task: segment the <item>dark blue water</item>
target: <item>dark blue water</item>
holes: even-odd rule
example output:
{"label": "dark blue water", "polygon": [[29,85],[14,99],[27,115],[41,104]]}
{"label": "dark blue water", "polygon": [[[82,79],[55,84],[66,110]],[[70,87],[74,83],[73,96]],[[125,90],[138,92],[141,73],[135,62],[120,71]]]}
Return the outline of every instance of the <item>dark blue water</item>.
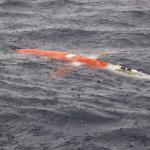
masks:
{"label": "dark blue water", "polygon": [[150,1],[148,0],[87,0],[32,0],[28,1],[22,0],[1,0],[0,3],[0,146],[1,150],[150,150],[150,82],[142,80],[133,79],[116,75],[102,70],[96,70],[83,66],[63,77],[55,79],[50,75],[61,66],[65,66],[66,62],[52,60],[36,56],[16,53],[15,50],[19,48],[33,48],[65,50],[75,53],[98,53],[102,51],[117,51],[118,53],[106,57],[103,59],[116,64],[123,64],[129,67],[150,73]]}

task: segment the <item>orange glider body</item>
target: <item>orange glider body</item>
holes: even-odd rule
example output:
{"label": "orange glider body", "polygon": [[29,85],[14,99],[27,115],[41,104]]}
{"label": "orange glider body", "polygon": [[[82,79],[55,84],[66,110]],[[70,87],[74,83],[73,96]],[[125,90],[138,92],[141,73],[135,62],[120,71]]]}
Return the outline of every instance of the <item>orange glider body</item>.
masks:
{"label": "orange glider body", "polygon": [[24,53],[28,53],[36,55],[45,56],[46,56],[53,59],[64,60],[73,62],[77,62],[93,67],[99,68],[103,68],[107,67],[109,63],[105,61],[96,59],[83,56],[79,55],[72,54],[68,52],[60,51],[47,50],[31,49],[21,49],[17,50],[17,52]]}
{"label": "orange glider body", "polygon": [[[81,65],[89,65],[87,66],[98,68],[107,70],[118,74],[123,75],[130,77],[137,77],[135,78],[150,80],[150,75],[137,70],[124,67],[120,65],[114,65],[108,62],[101,60],[97,59],[100,57],[95,57],[80,55],[73,54],[68,52],[58,51],[48,50],[30,49],[20,49],[16,51],[20,53],[27,53],[41,56],[45,56],[53,59],[69,61],[71,62],[69,65],[65,66],[62,67],[55,72],[54,76],[61,76],[72,71],[76,68]],[[103,54],[105,55],[104,56],[108,54],[108,52],[102,53],[102,55],[99,56],[103,56]]]}

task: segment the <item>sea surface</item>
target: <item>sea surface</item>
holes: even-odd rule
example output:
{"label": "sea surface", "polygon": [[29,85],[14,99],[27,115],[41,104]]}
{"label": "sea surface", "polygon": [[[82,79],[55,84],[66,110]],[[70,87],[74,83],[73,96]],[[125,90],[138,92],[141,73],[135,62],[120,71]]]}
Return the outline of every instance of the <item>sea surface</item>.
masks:
{"label": "sea surface", "polygon": [[142,80],[120,76],[104,70],[93,69],[86,66],[82,66],[62,77],[54,78],[52,75],[57,69],[67,64],[66,62],[53,60],[43,57],[36,56],[28,54],[22,54],[16,53],[16,49],[23,48],[29,48],[48,49],[67,51],[77,54],[83,53],[88,54],[97,54],[103,51],[115,51],[117,53],[101,58],[114,64],[123,64],[128,67],[134,68],[150,74],[150,0],[0,0],[0,150],[150,150],[150,81]]}

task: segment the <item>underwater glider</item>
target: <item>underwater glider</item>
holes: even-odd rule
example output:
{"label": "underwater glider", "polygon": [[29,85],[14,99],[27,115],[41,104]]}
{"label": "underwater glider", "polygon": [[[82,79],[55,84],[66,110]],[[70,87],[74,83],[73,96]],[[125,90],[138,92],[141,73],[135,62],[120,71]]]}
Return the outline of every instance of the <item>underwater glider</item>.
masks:
{"label": "underwater glider", "polygon": [[58,60],[62,60],[71,62],[69,65],[62,67],[58,70],[56,71],[56,75],[62,75],[66,73],[70,72],[76,68],[82,65],[86,65],[90,67],[102,69],[104,69],[118,74],[123,75],[130,77],[133,77],[142,79],[146,79],[150,80],[150,75],[147,74],[137,70],[124,67],[120,65],[115,65],[111,63],[104,61],[100,59],[98,59],[102,56],[108,55],[108,54],[112,52],[104,52],[100,53],[100,55],[87,55],[74,54],[64,51],[45,50],[33,49],[20,49],[16,51],[20,53],[27,53],[41,56],[45,56],[50,58]]}

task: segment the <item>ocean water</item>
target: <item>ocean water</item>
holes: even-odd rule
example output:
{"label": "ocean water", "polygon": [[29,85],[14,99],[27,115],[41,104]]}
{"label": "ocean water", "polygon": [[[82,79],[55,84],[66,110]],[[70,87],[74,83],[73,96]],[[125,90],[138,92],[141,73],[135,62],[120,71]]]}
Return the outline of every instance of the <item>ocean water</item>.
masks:
{"label": "ocean water", "polygon": [[113,74],[103,70],[96,70],[83,66],[64,76],[57,78],[53,78],[52,75],[59,67],[66,65],[66,62],[53,60],[43,57],[16,53],[15,50],[21,48],[32,48],[62,50],[74,53],[96,54],[102,51],[115,51],[118,53],[102,58],[115,64],[121,64],[150,74],[150,0],[32,0],[28,1],[24,0],[1,0],[0,3],[0,149],[3,150],[150,150],[150,81],[141,80],[129,78]]}

